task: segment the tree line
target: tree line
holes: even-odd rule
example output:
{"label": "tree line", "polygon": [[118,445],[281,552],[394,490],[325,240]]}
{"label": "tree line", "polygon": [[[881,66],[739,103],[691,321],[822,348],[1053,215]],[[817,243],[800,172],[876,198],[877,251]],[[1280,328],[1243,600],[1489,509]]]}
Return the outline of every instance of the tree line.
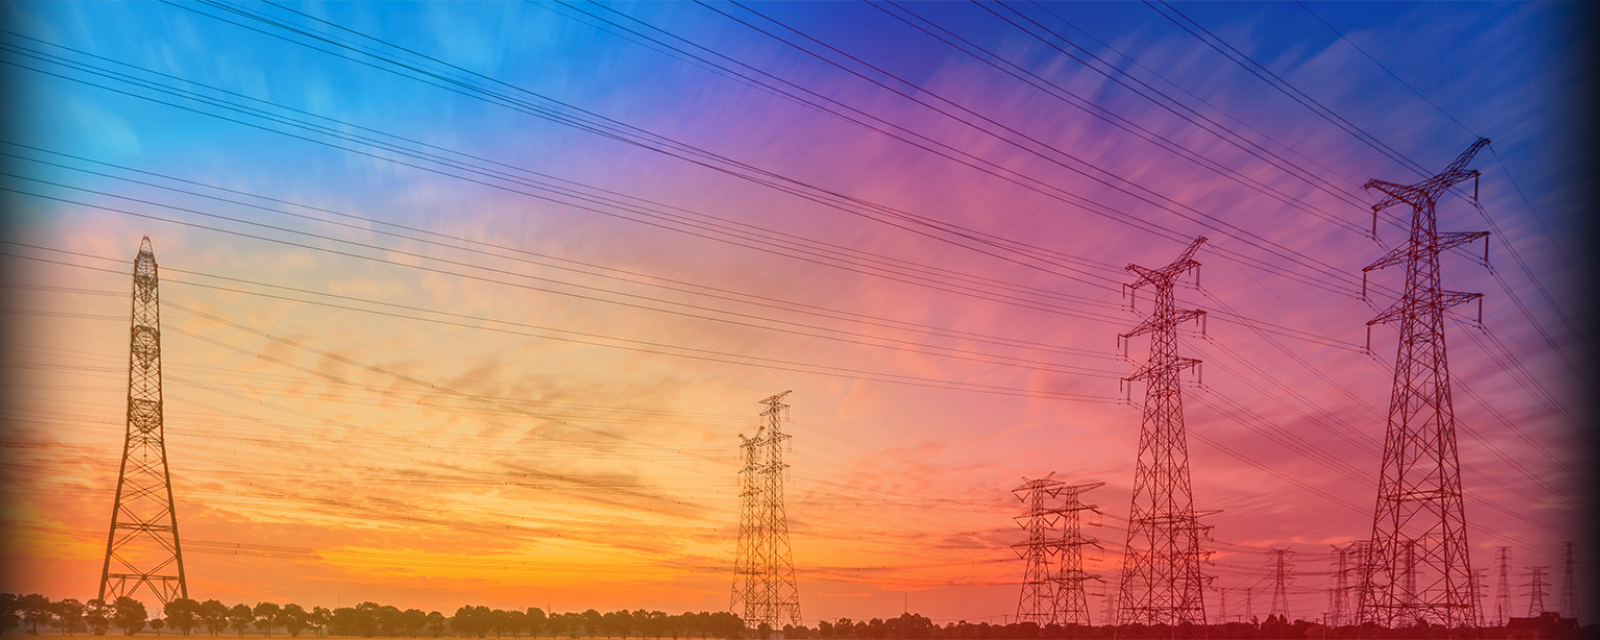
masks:
{"label": "tree line", "polygon": [[[351,607],[327,608],[265,602],[229,606],[217,600],[178,599],[166,604],[154,618],[140,601],[121,596],[110,603],[70,599],[53,601],[39,594],[22,595],[0,593],[0,633],[21,626],[29,635],[51,627],[65,634],[105,635],[113,627],[128,637],[146,631],[186,636],[254,633],[270,637],[280,630],[289,637],[310,636],[441,638],[618,638],[625,640],[707,638],[769,640],[784,639],[863,640],[1050,640],[1084,638],[1227,638],[1242,639],[1371,638],[1428,638],[1449,636],[1451,630],[1425,623],[1401,629],[1382,629],[1374,625],[1329,627],[1305,620],[1289,620],[1270,615],[1266,620],[1177,627],[1133,625],[1041,625],[1031,622],[1001,624],[953,622],[942,626],[919,614],[906,613],[899,617],[856,621],[846,618],[819,622],[815,627],[785,625],[775,629],[764,622],[750,629],[740,617],[728,612],[671,614],[647,610],[550,614],[536,607],[506,610],[466,604],[450,615],[365,602]],[[1577,630],[1544,630],[1543,637],[1600,637],[1600,630],[1592,623]],[[1505,638],[1513,635],[1505,626],[1474,629],[1478,638]]]}
{"label": "tree line", "polygon": [[485,606],[462,605],[453,615],[365,602],[352,607],[326,608],[268,602],[228,605],[214,599],[202,601],[180,597],[168,603],[153,617],[142,602],[122,596],[109,603],[96,599],[82,601],[71,598],[55,601],[38,594],[21,595],[5,593],[0,594],[0,633],[21,626],[27,633],[37,634],[41,626],[71,635],[79,632],[103,636],[113,627],[130,636],[148,629],[158,635],[165,631],[179,636],[206,634],[213,636],[254,632],[270,637],[280,630],[289,637],[312,636],[402,637],[551,638],[738,638],[745,630],[744,622],[735,614],[705,612],[670,615],[660,611],[621,610],[603,614],[593,609],[578,613],[549,614],[535,606],[522,610],[491,609]]}

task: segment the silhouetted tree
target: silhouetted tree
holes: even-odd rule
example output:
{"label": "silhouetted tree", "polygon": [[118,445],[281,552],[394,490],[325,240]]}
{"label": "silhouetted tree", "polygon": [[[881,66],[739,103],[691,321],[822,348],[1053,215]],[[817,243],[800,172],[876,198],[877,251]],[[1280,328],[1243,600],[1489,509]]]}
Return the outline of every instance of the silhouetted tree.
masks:
{"label": "silhouetted tree", "polygon": [[435,611],[427,613],[427,628],[434,638],[438,638],[443,634],[447,620],[441,612]]}
{"label": "silhouetted tree", "polygon": [[309,615],[300,604],[292,603],[283,605],[280,618],[287,633],[292,637],[298,637],[300,632],[307,626]]}
{"label": "silhouetted tree", "polygon": [[228,615],[228,607],[216,599],[209,599],[200,604],[196,616],[199,620],[201,625],[206,628],[210,635],[215,636],[227,629]]}
{"label": "silhouetted tree", "polygon": [[322,637],[324,629],[329,622],[331,613],[328,609],[320,606],[314,606],[307,618],[307,623],[314,629],[317,636]]}
{"label": "silhouetted tree", "polygon": [[278,604],[270,602],[259,602],[252,610],[255,620],[256,626],[264,631],[265,636],[271,637],[273,628],[277,623],[281,608]]}
{"label": "silhouetted tree", "polygon": [[528,634],[536,640],[539,638],[539,632],[544,629],[544,610],[535,606],[528,606],[528,611],[523,612],[523,617],[528,623]]}
{"label": "silhouetted tree", "polygon": [[67,598],[53,604],[54,615],[60,622],[59,626],[67,635],[71,635],[83,619],[85,608],[84,604],[74,598]]}
{"label": "silhouetted tree", "polygon": [[37,594],[28,594],[20,598],[19,607],[22,613],[23,621],[31,626],[31,634],[38,635],[38,625],[42,623],[48,625],[54,615],[51,609],[51,601],[43,595]]}
{"label": "silhouetted tree", "polygon": [[238,635],[242,636],[255,620],[255,614],[249,606],[241,603],[236,605],[229,609],[227,617],[230,623],[231,628],[235,630]]}
{"label": "silhouetted tree", "polygon": [[113,605],[113,611],[112,620],[115,625],[123,630],[126,635],[131,636],[143,629],[148,618],[148,613],[143,603],[126,596],[121,596],[116,599]]}
{"label": "silhouetted tree", "polygon": [[98,636],[106,633],[110,625],[110,608],[101,599],[92,599],[86,602],[85,611],[85,621],[91,633]]}
{"label": "silhouetted tree", "polygon": [[[200,605],[196,600],[185,598],[177,598],[163,605],[163,611],[166,620],[165,624],[187,636],[195,625],[197,616],[200,610]],[[154,623],[151,628],[155,628]]]}

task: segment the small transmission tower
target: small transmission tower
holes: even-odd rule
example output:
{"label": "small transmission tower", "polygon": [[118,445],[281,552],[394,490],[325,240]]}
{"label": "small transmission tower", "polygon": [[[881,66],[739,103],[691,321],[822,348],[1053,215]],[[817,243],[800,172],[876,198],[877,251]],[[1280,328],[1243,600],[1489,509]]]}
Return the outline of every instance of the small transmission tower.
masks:
{"label": "small transmission tower", "polygon": [[1579,614],[1576,594],[1574,546],[1574,541],[1565,541],[1564,546],[1563,569],[1563,585],[1559,605],[1559,615],[1566,618],[1577,619]]}
{"label": "small transmission tower", "polygon": [[789,467],[783,462],[784,444],[791,437],[780,430],[788,407],[782,400],[792,391],[786,391],[760,401],[767,407],[761,414],[764,419],[754,438],[741,438],[742,467],[740,473],[742,483],[740,535],[730,609],[749,624],[767,623],[774,629],[786,624],[801,626],[799,600],[788,534],[784,495],[784,470]]}
{"label": "small transmission tower", "polygon": [[1273,593],[1270,615],[1278,616],[1280,620],[1287,622],[1289,618],[1287,588],[1292,579],[1289,575],[1289,570],[1294,566],[1287,563],[1288,557],[1294,553],[1287,549],[1272,549]]}
{"label": "small transmission tower", "polygon": [[1344,547],[1332,546],[1337,556],[1331,571],[1335,579],[1335,585],[1330,595],[1330,607],[1329,624],[1336,628],[1350,624],[1353,609],[1351,601],[1351,584],[1350,573],[1357,572],[1356,583],[1360,581],[1359,566],[1360,543],[1352,543]]}
{"label": "small transmission tower", "polygon": [[1487,236],[1487,232],[1437,232],[1436,203],[1446,188],[1479,175],[1464,167],[1489,140],[1480,138],[1439,174],[1411,186],[1370,179],[1363,187],[1380,189],[1387,196],[1372,207],[1374,213],[1403,202],[1413,208],[1409,240],[1364,269],[1362,273],[1404,264],[1406,285],[1402,298],[1367,324],[1398,323],[1400,333],[1370,547],[1371,562],[1365,578],[1370,597],[1362,604],[1361,620],[1388,627],[1409,626],[1420,619],[1450,627],[1470,626],[1477,617],[1471,591],[1471,573],[1444,333],[1444,311],[1453,306],[1480,298],[1481,294],[1444,291],[1440,285],[1439,253]]}
{"label": "small transmission tower", "polygon": [[1054,534],[1055,520],[1062,514],[1062,510],[1049,504],[1050,499],[1057,497],[1065,483],[1052,477],[1053,472],[1044,478],[1034,479],[1024,478],[1024,483],[1012,491],[1028,506],[1028,511],[1016,518],[1027,533],[1027,539],[1013,545],[1013,549],[1026,561],[1022,589],[1019,596],[1016,618],[1017,622],[1034,622],[1041,627],[1058,622],[1055,600],[1055,582],[1049,557],[1063,550],[1063,540]]}
{"label": "small transmission tower", "polygon": [[1082,512],[1086,510],[1098,512],[1098,506],[1083,503],[1080,498],[1083,493],[1102,486],[1103,482],[1063,487],[1060,492],[1064,498],[1061,510],[1063,523],[1062,552],[1059,570],[1054,578],[1057,584],[1056,599],[1057,621],[1062,625],[1076,624],[1088,627],[1091,623],[1085,583],[1090,580],[1103,581],[1100,577],[1086,572],[1083,567],[1083,547],[1087,545],[1100,546],[1097,539],[1086,537],[1082,534]]}
{"label": "small transmission tower", "polygon": [[1511,587],[1509,579],[1509,555],[1510,547],[1501,545],[1498,549],[1498,581],[1495,599],[1495,626],[1505,626],[1512,614],[1512,600]]}
{"label": "small transmission tower", "polygon": [[1147,284],[1154,289],[1154,308],[1150,315],[1130,332],[1119,335],[1119,340],[1150,333],[1151,339],[1149,360],[1126,381],[1143,380],[1148,382],[1121,580],[1117,623],[1154,625],[1205,624],[1204,579],[1199,566],[1206,554],[1199,545],[1205,528],[1196,519],[1207,514],[1194,511],[1178,373],[1199,364],[1198,360],[1177,356],[1176,326],[1185,321],[1202,319],[1204,311],[1174,309],[1173,279],[1200,266],[1192,258],[1206,238],[1197,238],[1170,264],[1155,271],[1131,264],[1126,268],[1140,277],[1128,287],[1135,290]]}
{"label": "small transmission tower", "polygon": [[1528,611],[1527,617],[1532,618],[1539,617],[1545,610],[1544,597],[1549,594],[1545,591],[1544,572],[1550,568],[1546,566],[1528,566],[1525,575],[1530,577],[1530,582],[1523,585],[1530,588]]}
{"label": "small transmission tower", "polygon": [[129,380],[125,439],[98,595],[99,600],[110,603],[123,596],[131,597],[146,589],[163,604],[188,596],[164,437],[157,265],[149,238],[143,237],[134,265]]}

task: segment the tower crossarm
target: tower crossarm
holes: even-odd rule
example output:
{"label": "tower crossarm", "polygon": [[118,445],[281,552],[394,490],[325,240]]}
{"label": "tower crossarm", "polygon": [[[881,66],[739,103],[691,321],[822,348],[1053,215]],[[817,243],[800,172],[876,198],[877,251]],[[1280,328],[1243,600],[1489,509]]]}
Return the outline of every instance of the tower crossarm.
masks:
{"label": "tower crossarm", "polygon": [[1175,326],[1184,322],[1198,319],[1207,313],[1203,310],[1180,310],[1166,316],[1153,315],[1149,317],[1127,333],[1119,334],[1120,337],[1126,339],[1149,333],[1157,330]]}
{"label": "tower crossarm", "polygon": [[[1474,293],[1450,291],[1439,291],[1432,300],[1418,301],[1422,304],[1436,305],[1441,309],[1447,309],[1482,297],[1482,293]],[[1405,299],[1401,299],[1367,323],[1369,325],[1385,324],[1406,319],[1412,305]]]}
{"label": "tower crossarm", "polygon": [[[1447,232],[1437,234],[1433,240],[1431,248],[1421,248],[1426,251],[1442,252],[1488,236],[1490,232],[1482,231],[1472,232]],[[1386,254],[1371,264],[1363,268],[1364,273],[1384,269],[1388,267],[1405,264],[1415,252],[1420,250],[1409,241],[1407,243],[1391,250]]]}
{"label": "tower crossarm", "polygon": [[1470,178],[1475,178],[1480,174],[1475,170],[1468,170],[1464,167],[1490,141],[1485,138],[1479,138],[1442,172],[1413,185],[1401,185],[1386,181],[1374,179],[1364,184],[1363,188],[1368,190],[1377,189],[1386,194],[1385,198],[1372,206],[1374,213],[1403,202],[1417,206],[1422,206],[1433,201],[1446,189]]}
{"label": "tower crossarm", "polygon": [[1135,281],[1127,286],[1132,289],[1136,289],[1147,284],[1156,285],[1168,284],[1177,275],[1199,266],[1198,262],[1194,261],[1193,257],[1203,243],[1207,241],[1207,237],[1201,236],[1195,239],[1174,261],[1162,268],[1153,270],[1134,264],[1127,265],[1126,270],[1133,272],[1140,277]]}
{"label": "tower crossarm", "polygon": [[1198,365],[1203,361],[1198,359],[1183,357],[1176,357],[1167,362],[1148,361],[1132,374],[1124,378],[1125,381],[1136,381],[1148,379],[1152,376],[1168,370],[1180,370]]}

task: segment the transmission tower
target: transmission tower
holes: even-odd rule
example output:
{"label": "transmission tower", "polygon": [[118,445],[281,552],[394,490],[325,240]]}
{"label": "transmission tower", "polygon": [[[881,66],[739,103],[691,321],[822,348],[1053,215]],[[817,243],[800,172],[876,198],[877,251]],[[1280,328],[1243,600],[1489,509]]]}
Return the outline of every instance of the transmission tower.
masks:
{"label": "transmission tower", "polygon": [[1116,612],[1118,611],[1117,598],[1120,589],[1112,588],[1106,589],[1104,605],[1105,609],[1103,619],[1105,625],[1116,625]]}
{"label": "transmission tower", "polygon": [[1481,627],[1486,626],[1485,613],[1489,608],[1483,602],[1487,597],[1487,568],[1474,568],[1473,577],[1473,601],[1477,604],[1476,608],[1478,615],[1474,622],[1474,626]]}
{"label": "transmission tower", "polygon": [[1083,503],[1080,498],[1083,493],[1105,485],[1101,482],[1063,487],[1060,492],[1063,497],[1063,504],[1060,510],[1063,522],[1061,545],[1061,561],[1056,577],[1056,600],[1057,622],[1063,625],[1076,624],[1086,626],[1091,626],[1085,583],[1090,580],[1103,581],[1100,577],[1086,572],[1083,567],[1083,547],[1087,545],[1100,546],[1097,539],[1086,537],[1082,534],[1082,512],[1086,510],[1099,512],[1096,506]]}
{"label": "transmission tower", "polygon": [[161,372],[158,272],[149,237],[144,237],[134,264],[129,380],[125,438],[98,598],[106,603],[147,590],[164,605],[177,598],[188,598],[164,436]]}
{"label": "transmission tower", "polygon": [[760,401],[767,407],[761,414],[764,419],[754,438],[745,438],[741,433],[741,507],[740,536],[735,565],[735,579],[729,608],[748,624],[755,625],[765,622],[775,629],[785,624],[800,626],[799,600],[791,554],[784,501],[784,471],[788,466],[783,461],[784,444],[791,437],[780,430],[789,406],[781,402],[791,391],[786,391]]}
{"label": "transmission tower", "polygon": [[1017,622],[1032,621],[1041,627],[1058,621],[1055,599],[1055,582],[1051,569],[1050,556],[1062,551],[1063,541],[1053,533],[1055,521],[1062,513],[1061,509],[1047,503],[1058,495],[1065,483],[1052,477],[1053,471],[1048,477],[1037,479],[1024,479],[1024,484],[1012,491],[1028,506],[1028,512],[1015,518],[1027,533],[1027,539],[1013,545],[1013,549],[1026,560],[1023,584],[1018,603],[1016,618]]}
{"label": "transmission tower", "polygon": [[1246,603],[1244,620],[1251,621],[1255,619],[1253,612],[1253,587],[1246,587]]}
{"label": "transmission tower", "polygon": [[1511,587],[1509,580],[1509,546],[1500,546],[1498,558],[1498,587],[1495,600],[1495,626],[1505,626],[1512,612],[1511,605],[1512,600]]}
{"label": "transmission tower", "polygon": [[1546,610],[1544,604],[1544,596],[1549,595],[1545,591],[1544,572],[1550,567],[1546,566],[1528,566],[1525,575],[1530,577],[1530,582],[1523,585],[1530,588],[1529,594],[1528,617],[1532,618],[1538,617]]}
{"label": "transmission tower", "polygon": [[1174,309],[1173,279],[1200,266],[1191,258],[1206,239],[1200,236],[1170,264],[1155,271],[1131,264],[1126,268],[1140,277],[1128,287],[1134,290],[1149,284],[1154,290],[1154,308],[1149,316],[1129,333],[1119,335],[1119,341],[1145,334],[1151,335],[1150,359],[1126,381],[1145,380],[1148,385],[1144,406],[1135,479],[1121,579],[1117,622],[1153,625],[1205,624],[1206,613],[1203,603],[1204,580],[1199,566],[1206,553],[1199,547],[1205,527],[1196,519],[1214,512],[1200,513],[1194,511],[1178,373],[1199,364],[1198,360],[1177,356],[1176,326],[1182,322],[1202,319],[1204,311]]}
{"label": "transmission tower", "polygon": [[1289,574],[1289,570],[1293,565],[1287,564],[1288,557],[1294,553],[1287,549],[1272,549],[1273,586],[1273,592],[1271,608],[1271,615],[1278,616],[1280,620],[1287,622],[1289,618],[1287,588],[1292,579]]}
{"label": "transmission tower", "polygon": [[1559,614],[1563,617],[1575,619],[1578,617],[1578,602],[1576,596],[1574,541],[1566,541],[1564,545],[1563,572],[1563,584],[1559,607]]}
{"label": "transmission tower", "polygon": [[1219,615],[1218,617],[1219,623],[1225,624],[1228,618],[1227,607],[1227,593],[1228,589],[1225,587],[1218,587],[1219,597]]}
{"label": "transmission tower", "polygon": [[1359,560],[1352,564],[1352,556],[1359,551],[1359,543],[1353,543],[1344,547],[1332,546],[1337,556],[1332,568],[1335,584],[1330,594],[1330,626],[1337,627],[1348,625],[1351,610],[1350,601],[1351,580],[1349,578],[1351,571],[1358,570]]}
{"label": "transmission tower", "polygon": [[1473,624],[1476,602],[1471,598],[1471,574],[1444,334],[1444,310],[1480,298],[1481,294],[1444,291],[1440,285],[1439,252],[1488,236],[1487,232],[1437,232],[1436,203],[1441,194],[1451,186],[1479,175],[1465,166],[1489,140],[1480,138],[1439,174],[1410,186],[1370,179],[1363,187],[1380,189],[1386,196],[1372,207],[1374,213],[1403,202],[1413,208],[1409,240],[1364,269],[1363,273],[1398,265],[1406,266],[1406,285],[1402,298],[1367,324],[1398,323],[1400,336],[1370,547],[1371,562],[1365,578],[1370,597],[1362,604],[1361,619],[1388,627],[1409,626],[1419,619],[1453,628]]}

